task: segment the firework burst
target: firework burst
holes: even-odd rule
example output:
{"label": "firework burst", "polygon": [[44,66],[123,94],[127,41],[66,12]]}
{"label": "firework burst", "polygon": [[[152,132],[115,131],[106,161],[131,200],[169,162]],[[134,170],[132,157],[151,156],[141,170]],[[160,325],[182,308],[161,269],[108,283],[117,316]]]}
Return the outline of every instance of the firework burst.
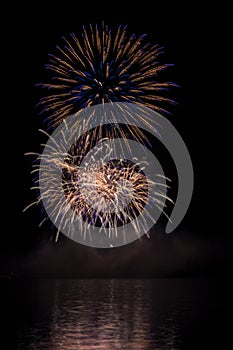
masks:
{"label": "firework burst", "polygon": [[160,82],[160,72],[166,69],[170,64],[158,64],[158,58],[162,52],[162,48],[157,45],[152,45],[146,41],[146,35],[137,36],[128,34],[126,26],[119,26],[116,31],[110,30],[108,26],[103,23],[97,26],[90,25],[82,28],[82,35],[76,36],[73,32],[63,39],[63,45],[57,47],[57,53],[50,55],[49,62],[46,66],[50,74],[50,82],[37,84],[50,92],[49,94],[43,97],[38,104],[41,109],[41,113],[45,113],[49,120],[50,127],[55,127],[64,119],[82,109],[91,106],[103,103],[116,102],[128,102],[146,106],[152,109],[163,113],[165,110],[162,106],[164,102],[174,103],[171,99],[161,95],[162,92],[175,84],[168,82]]}
{"label": "firework burst", "polygon": [[[89,233],[90,226],[98,227],[100,232],[113,242],[117,237],[119,227],[123,227],[123,233],[128,234],[124,226],[131,222],[133,226],[136,238],[140,238],[142,230],[146,232],[146,222],[149,217],[156,224],[156,220],[145,208],[149,201],[158,211],[164,213],[165,200],[173,201],[166,195],[169,179],[158,174],[152,178],[148,177],[144,171],[147,161],[135,159],[131,161],[126,159],[116,159],[115,149],[104,142],[108,138],[103,138],[98,142],[89,158],[84,158],[89,151],[89,143],[82,144],[83,136],[72,144],[68,152],[64,152],[65,136],[63,141],[60,137],[58,142],[53,139],[54,147],[50,147],[50,155],[30,153],[28,155],[37,156],[37,161],[32,172],[38,174],[43,173],[42,179],[37,178],[32,189],[37,191],[38,195],[36,201],[28,206],[25,210],[34,204],[41,204],[45,201],[56,215],[55,223],[58,229],[56,240],[60,231],[66,231],[71,239],[74,233],[70,228],[75,221],[81,237],[84,241]],[[61,186],[57,186],[55,179],[58,172],[61,172]],[[87,142],[95,133],[95,129],[88,134]],[[42,222],[49,218],[47,216]],[[46,191],[41,190],[46,187]]]}

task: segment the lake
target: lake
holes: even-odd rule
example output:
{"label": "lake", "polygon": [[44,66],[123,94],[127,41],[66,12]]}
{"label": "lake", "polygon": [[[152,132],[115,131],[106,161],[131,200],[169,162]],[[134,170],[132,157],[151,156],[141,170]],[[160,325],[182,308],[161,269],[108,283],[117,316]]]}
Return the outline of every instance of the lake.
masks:
{"label": "lake", "polygon": [[5,337],[3,349],[38,350],[46,349],[53,350],[71,350],[78,349],[83,350],[112,349],[139,350],[144,349],[151,350],[210,349],[217,348],[221,350],[233,348],[230,344],[233,328],[232,317],[230,284],[224,280],[206,279],[174,279],[167,279],[7,279],[1,280],[1,296],[2,341]]}

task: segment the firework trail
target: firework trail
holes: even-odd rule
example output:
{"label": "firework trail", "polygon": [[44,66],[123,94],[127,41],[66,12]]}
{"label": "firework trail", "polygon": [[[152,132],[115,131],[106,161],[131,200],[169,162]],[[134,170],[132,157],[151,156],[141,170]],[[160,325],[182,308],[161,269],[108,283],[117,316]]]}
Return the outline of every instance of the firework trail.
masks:
{"label": "firework trail", "polygon": [[90,24],[88,27],[83,27],[82,35],[76,36],[73,32],[67,38],[63,38],[63,46],[57,46],[57,54],[50,55],[49,63],[45,66],[49,70],[50,78],[50,82],[37,84],[48,91],[48,95],[43,97],[38,105],[48,118],[50,127],[56,127],[62,120],[84,108],[98,104],[113,102],[128,102],[146,106],[154,110],[161,112],[166,112],[162,105],[165,102],[174,103],[174,101],[161,95],[162,92],[172,86],[177,86],[173,83],[159,81],[160,72],[165,70],[170,64],[158,64],[158,58],[162,51],[161,47],[146,42],[146,35],[138,36],[134,34],[130,36],[127,32],[127,26],[119,26],[115,32],[111,30],[103,22],[101,26],[95,26]]}

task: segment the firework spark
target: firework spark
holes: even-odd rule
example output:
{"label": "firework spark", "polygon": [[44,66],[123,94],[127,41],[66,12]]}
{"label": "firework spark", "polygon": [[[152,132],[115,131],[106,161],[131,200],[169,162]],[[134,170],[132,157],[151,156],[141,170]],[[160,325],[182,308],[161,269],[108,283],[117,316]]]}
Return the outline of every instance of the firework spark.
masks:
{"label": "firework spark", "polygon": [[166,69],[170,64],[158,64],[158,57],[162,53],[162,49],[157,45],[152,45],[146,41],[146,35],[129,35],[126,26],[119,26],[115,32],[110,30],[108,26],[103,23],[99,26],[90,25],[83,28],[82,35],[77,36],[72,32],[67,38],[63,38],[63,45],[57,47],[57,54],[50,55],[49,62],[46,67],[49,71],[51,77],[50,82],[37,84],[48,90],[49,94],[43,97],[38,105],[41,107],[41,113],[45,113],[49,120],[50,127],[55,127],[64,119],[82,109],[97,104],[113,102],[128,102],[146,106],[154,110],[161,112],[166,112],[162,105],[165,102],[175,102],[165,96],[161,96],[161,92],[176,85],[170,82],[161,82],[159,78],[160,72]]}

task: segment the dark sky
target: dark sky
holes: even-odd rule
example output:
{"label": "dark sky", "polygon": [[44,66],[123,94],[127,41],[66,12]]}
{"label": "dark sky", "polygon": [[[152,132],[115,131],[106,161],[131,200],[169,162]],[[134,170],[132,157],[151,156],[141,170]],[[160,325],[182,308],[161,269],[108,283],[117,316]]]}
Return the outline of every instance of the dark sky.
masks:
{"label": "dark sky", "polygon": [[[8,19],[3,40],[4,50],[4,62],[2,66],[6,96],[3,100],[8,141],[4,152],[7,156],[4,174],[3,189],[7,188],[6,213],[2,218],[6,224],[2,229],[1,252],[1,273],[60,276],[155,276],[227,274],[232,272],[232,239],[229,230],[224,229],[226,220],[220,194],[224,185],[221,185],[221,121],[219,117],[216,87],[224,58],[224,50],[220,49],[221,35],[216,24],[216,13],[211,9],[204,10],[201,5],[188,3],[179,7],[161,2],[151,8],[151,2],[144,2],[126,9],[123,2],[108,3],[108,5],[72,5],[64,3],[51,8],[38,2],[29,6],[14,8],[14,16],[10,10],[4,11]],[[55,233],[50,223],[41,228],[36,227],[41,220],[40,209],[35,207],[23,214],[22,209],[34,199],[34,194],[29,189],[31,185],[31,159],[25,158],[24,153],[30,151],[40,151],[41,138],[37,130],[43,127],[42,118],[38,116],[38,110],[35,106],[42,93],[35,86],[46,74],[44,66],[48,61],[48,53],[52,52],[62,36],[72,32],[79,32],[82,24],[95,23],[103,20],[110,25],[128,24],[129,31],[136,34],[147,33],[151,41],[164,47],[165,54],[161,57],[164,61],[176,65],[166,73],[170,80],[179,84],[181,88],[171,91],[179,105],[171,108],[172,114],[169,118],[182,136],[189,150],[194,167],[195,183],[193,198],[187,214],[178,228],[170,235],[164,234],[165,220],[153,230],[150,241],[145,238],[123,247],[110,250],[98,250],[80,245],[61,235],[57,245],[51,239]]]}

